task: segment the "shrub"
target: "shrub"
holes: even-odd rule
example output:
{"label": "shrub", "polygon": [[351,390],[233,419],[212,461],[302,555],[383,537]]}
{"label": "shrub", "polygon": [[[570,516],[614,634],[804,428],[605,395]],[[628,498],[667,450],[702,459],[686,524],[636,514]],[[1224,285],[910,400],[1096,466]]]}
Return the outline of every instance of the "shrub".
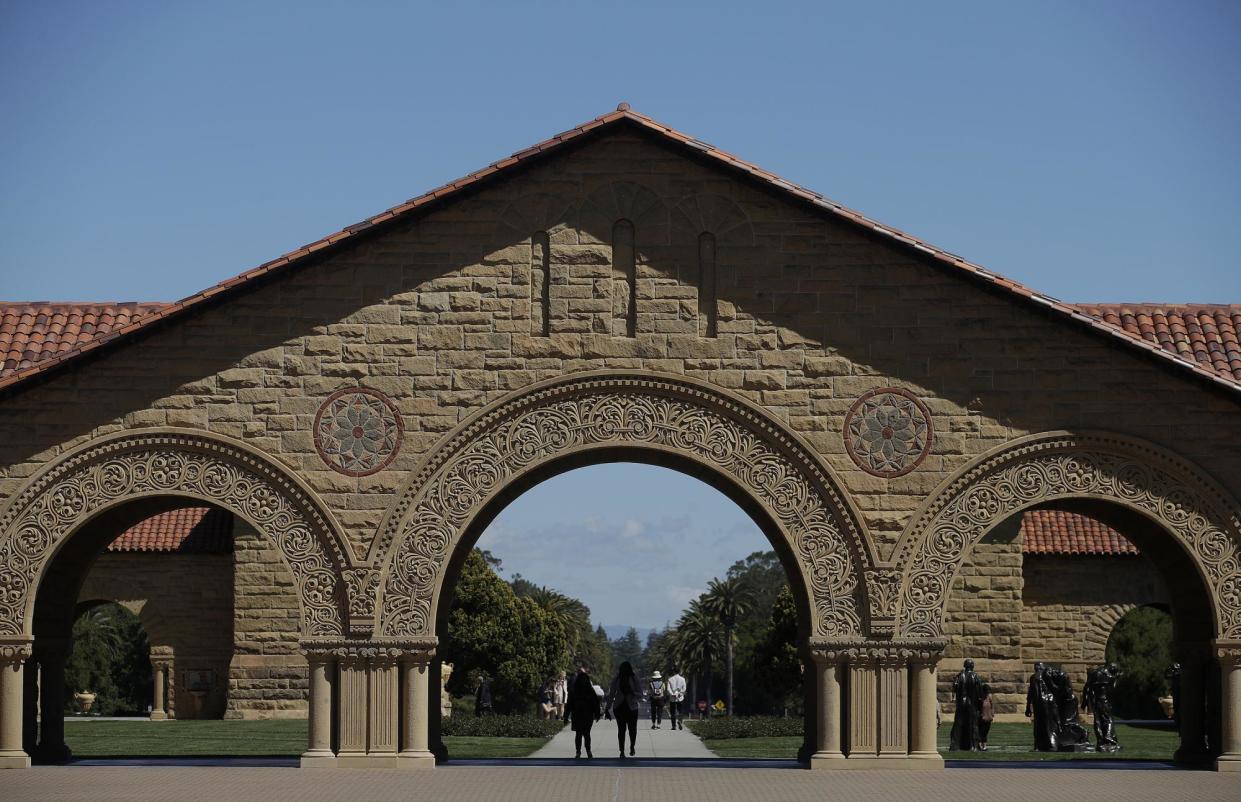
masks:
{"label": "shrub", "polygon": [[530,716],[512,715],[488,715],[479,717],[471,715],[454,715],[441,720],[441,734],[445,736],[506,737],[514,738],[523,737],[539,737],[548,738],[559,732],[565,724],[559,720],[544,721]]}
{"label": "shrub", "polygon": [[753,717],[714,718],[703,721],[694,720],[686,722],[693,733],[703,739],[729,739],[767,737],[804,736],[804,720],[800,717],[751,716]]}

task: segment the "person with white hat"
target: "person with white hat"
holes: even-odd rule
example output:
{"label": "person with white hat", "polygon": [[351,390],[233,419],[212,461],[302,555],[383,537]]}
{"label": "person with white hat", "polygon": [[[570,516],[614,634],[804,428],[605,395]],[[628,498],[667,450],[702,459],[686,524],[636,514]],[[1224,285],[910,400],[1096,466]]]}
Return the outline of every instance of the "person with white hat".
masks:
{"label": "person with white hat", "polygon": [[667,689],[660,672],[655,669],[648,684],[648,695],[650,706],[652,730],[660,728],[663,716],[663,710],[667,700]]}

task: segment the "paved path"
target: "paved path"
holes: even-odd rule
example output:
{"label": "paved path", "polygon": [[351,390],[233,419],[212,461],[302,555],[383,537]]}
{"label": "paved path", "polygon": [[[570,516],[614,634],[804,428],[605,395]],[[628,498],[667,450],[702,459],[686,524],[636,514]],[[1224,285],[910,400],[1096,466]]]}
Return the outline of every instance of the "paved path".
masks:
{"label": "paved path", "polygon": [[[650,720],[638,722],[636,749],[636,758],[667,758],[708,759],[716,757],[698,737],[688,730],[671,730],[666,720],[660,729],[651,729]],[[616,722],[602,719],[592,728],[592,747],[596,758],[617,758]],[[573,758],[575,753],[574,732],[567,726],[531,757],[540,759],[553,758]]]}
{"label": "paved path", "polygon": [[1237,800],[1241,795],[1239,776],[1202,771],[1118,771],[1091,769],[949,769],[937,772],[893,771],[814,772],[795,768],[668,768],[620,767],[613,757],[610,765],[593,767],[548,767],[530,763],[498,767],[448,766],[423,771],[271,768],[222,768],[48,767],[0,772],[0,798],[8,802],[75,800],[106,802],[259,800],[265,802],[402,800],[443,802],[497,800],[508,802],[632,802],[657,800],[722,802],[856,800],[868,802],[947,800],[954,802],[1045,802],[1049,799],[1085,799],[1094,802],[1135,802],[1139,800]]}

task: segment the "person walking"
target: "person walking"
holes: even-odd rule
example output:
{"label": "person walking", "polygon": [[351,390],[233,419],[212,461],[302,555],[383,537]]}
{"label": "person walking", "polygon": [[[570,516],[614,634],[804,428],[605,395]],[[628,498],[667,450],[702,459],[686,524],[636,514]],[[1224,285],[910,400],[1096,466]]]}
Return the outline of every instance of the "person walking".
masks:
{"label": "person walking", "polygon": [[553,702],[555,706],[555,715],[560,718],[566,713],[565,709],[568,699],[568,694],[570,682],[569,675],[565,672],[561,672],[560,676],[556,679],[553,689]]}
{"label": "person walking", "polygon": [[984,682],[981,687],[981,698],[979,714],[978,734],[979,738],[979,750],[984,752],[988,750],[987,739],[994,717],[994,711],[992,695],[990,685]]}
{"label": "person walking", "polygon": [[617,676],[613,679],[606,698],[605,715],[616,719],[618,734],[618,743],[621,759],[625,758],[624,744],[626,730],[629,737],[629,756],[634,757],[638,716],[642,694],[641,687],[630,662],[626,661],[620,665]]}
{"label": "person walking", "polygon": [[668,696],[669,717],[672,729],[684,729],[682,718],[682,707],[686,694],[687,684],[685,679],[674,665],[666,684]]}
{"label": "person walking", "polygon": [[493,710],[493,702],[491,688],[489,680],[486,674],[480,674],[479,679],[479,683],[476,689],[475,698],[475,716],[478,717],[491,714]]}
{"label": "person walking", "polygon": [[575,758],[580,759],[584,744],[588,759],[593,759],[591,744],[591,727],[602,716],[601,696],[596,694],[596,688],[589,674],[588,666],[583,663],[579,666],[578,671],[568,689],[563,718],[566,723],[571,722],[572,729],[575,734]]}
{"label": "person walking", "polygon": [[660,671],[654,670],[648,684],[648,696],[650,704],[651,729],[659,729],[662,723],[663,711],[667,701],[667,688]]}
{"label": "person walking", "polygon": [[539,714],[541,720],[548,721],[552,719],[555,714],[556,707],[554,700],[554,679],[550,678],[539,688],[538,695]]}

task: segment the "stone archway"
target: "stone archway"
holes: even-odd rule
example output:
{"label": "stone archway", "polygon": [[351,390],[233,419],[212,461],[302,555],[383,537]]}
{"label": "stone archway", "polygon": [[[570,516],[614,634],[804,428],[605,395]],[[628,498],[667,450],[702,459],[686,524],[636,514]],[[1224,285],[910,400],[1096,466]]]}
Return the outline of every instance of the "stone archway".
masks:
{"label": "stone archway", "polygon": [[[1174,541],[1200,582],[1210,616],[1211,649],[1222,663],[1231,660],[1241,636],[1241,507],[1212,479],[1181,458],[1157,446],[1118,434],[1053,432],[1020,438],[976,460],[940,486],[907,527],[897,553],[902,572],[898,631],[906,638],[940,638],[943,618],[953,579],[971,548],[996,525],[1015,514],[1039,504],[1077,500],[1098,501],[1136,513]],[[1234,719],[1241,702],[1241,671],[1224,671],[1223,703]],[[1241,759],[1241,726],[1230,726],[1226,715],[1221,763]]]}
{"label": "stone archway", "polygon": [[[78,534],[94,522],[133,503],[186,499],[213,504],[242,517],[271,540],[287,563],[297,585],[303,637],[342,637],[347,623],[346,583],[342,577],[348,558],[339,535],[312,494],[303,484],[254,450],[225,438],[182,430],[154,430],[106,437],[75,449],[39,473],[6,504],[0,516],[0,640],[5,664],[0,675],[0,764],[29,765],[22,744],[23,661],[30,657],[37,598],[53,563]],[[52,684],[63,683],[63,665],[68,646],[55,637],[35,646],[43,674]],[[55,726],[41,736],[53,755],[63,752],[63,736]]]}

